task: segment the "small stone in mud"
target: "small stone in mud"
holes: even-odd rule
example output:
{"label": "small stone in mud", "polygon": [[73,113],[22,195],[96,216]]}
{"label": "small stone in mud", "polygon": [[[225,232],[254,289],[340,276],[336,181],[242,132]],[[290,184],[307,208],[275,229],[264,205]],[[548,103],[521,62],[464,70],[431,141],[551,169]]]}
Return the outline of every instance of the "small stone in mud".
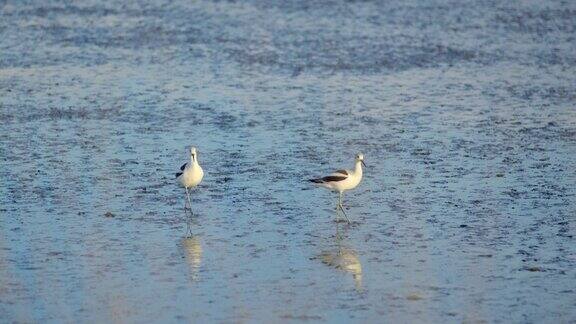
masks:
{"label": "small stone in mud", "polygon": [[423,299],[423,297],[415,293],[411,294],[406,297],[408,300],[415,301]]}
{"label": "small stone in mud", "polygon": [[524,269],[531,272],[542,272],[545,270],[542,268],[537,266],[534,266],[530,267],[525,267]]}
{"label": "small stone in mud", "polygon": [[116,216],[115,215],[109,211],[105,213],[104,216],[108,218],[112,218]]}
{"label": "small stone in mud", "polygon": [[498,173],[497,172],[496,177],[504,177],[504,174],[502,173]]}
{"label": "small stone in mud", "polygon": [[469,226],[465,224],[462,224],[458,227],[463,228],[465,228]]}

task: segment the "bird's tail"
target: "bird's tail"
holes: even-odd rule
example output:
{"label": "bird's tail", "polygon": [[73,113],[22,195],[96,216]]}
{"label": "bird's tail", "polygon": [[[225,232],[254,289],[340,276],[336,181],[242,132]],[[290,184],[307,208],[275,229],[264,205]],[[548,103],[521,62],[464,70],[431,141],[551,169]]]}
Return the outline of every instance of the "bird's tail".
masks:
{"label": "bird's tail", "polygon": [[325,182],[321,179],[308,179],[309,182],[315,183],[319,184]]}
{"label": "bird's tail", "polygon": [[182,172],[179,172],[175,174],[176,179],[177,178],[183,174]]}

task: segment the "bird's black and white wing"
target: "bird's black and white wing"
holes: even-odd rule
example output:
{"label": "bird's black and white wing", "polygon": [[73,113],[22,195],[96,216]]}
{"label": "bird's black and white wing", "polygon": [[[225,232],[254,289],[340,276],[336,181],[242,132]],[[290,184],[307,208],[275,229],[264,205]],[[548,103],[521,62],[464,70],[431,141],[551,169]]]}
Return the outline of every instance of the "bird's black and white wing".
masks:
{"label": "bird's black and white wing", "polygon": [[186,163],[182,165],[180,169],[182,172],[177,172],[175,175],[176,178],[180,177],[183,173],[183,171],[184,171],[187,165],[187,163]]}
{"label": "bird's black and white wing", "polygon": [[323,178],[312,179],[308,180],[311,182],[318,183],[322,183],[337,182],[345,180],[349,177],[349,172],[346,170],[339,170],[335,172],[328,176],[322,177]]}

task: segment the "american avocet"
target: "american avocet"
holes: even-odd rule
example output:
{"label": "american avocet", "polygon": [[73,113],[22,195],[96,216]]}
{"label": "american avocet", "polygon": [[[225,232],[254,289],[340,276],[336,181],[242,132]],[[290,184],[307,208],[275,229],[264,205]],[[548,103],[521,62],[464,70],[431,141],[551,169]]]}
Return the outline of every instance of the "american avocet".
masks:
{"label": "american avocet", "polygon": [[202,181],[204,174],[203,170],[198,162],[198,156],[196,148],[192,147],[190,152],[191,152],[190,162],[184,164],[180,167],[181,172],[176,173],[176,177],[180,184],[185,188],[186,192],[186,199],[184,208],[186,213],[187,207],[186,202],[190,209],[191,216],[193,215],[190,197],[189,190],[190,189],[198,185]]}
{"label": "american avocet", "polygon": [[320,178],[308,180],[322,187],[323,187],[339,193],[339,197],[336,209],[336,211],[341,210],[347,221],[350,222],[345,212],[342,204],[343,196],[343,192],[347,190],[354,189],[361,182],[363,173],[362,165],[366,166],[364,162],[364,158],[363,154],[357,154],[355,158],[355,166],[354,170],[338,170],[330,175]]}

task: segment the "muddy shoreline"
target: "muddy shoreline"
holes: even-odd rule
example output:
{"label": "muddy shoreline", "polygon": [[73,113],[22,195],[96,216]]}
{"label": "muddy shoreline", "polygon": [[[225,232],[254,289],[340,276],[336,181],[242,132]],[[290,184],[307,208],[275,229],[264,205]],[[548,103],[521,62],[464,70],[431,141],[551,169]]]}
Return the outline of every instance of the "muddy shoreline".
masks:
{"label": "muddy shoreline", "polygon": [[[106,1],[0,2],[0,322],[381,322],[430,322],[551,323],[575,321],[576,261],[576,112],[575,5],[561,1],[502,3],[483,1],[466,4],[436,1],[394,3],[360,2],[256,1]],[[333,195],[309,186],[305,179],[351,165],[356,152],[364,152],[368,166],[363,183],[344,197],[353,224],[336,229]],[[188,145],[196,145],[206,176],[191,198],[196,214],[192,238],[185,238],[184,194],[172,177],[187,156]]]}

